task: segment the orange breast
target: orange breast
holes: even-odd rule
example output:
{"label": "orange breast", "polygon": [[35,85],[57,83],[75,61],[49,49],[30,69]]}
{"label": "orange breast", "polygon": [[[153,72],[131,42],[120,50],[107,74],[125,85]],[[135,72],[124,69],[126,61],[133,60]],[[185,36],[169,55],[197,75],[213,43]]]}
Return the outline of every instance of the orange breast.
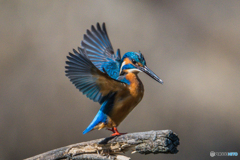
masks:
{"label": "orange breast", "polygon": [[120,92],[116,95],[113,109],[110,113],[109,116],[109,122],[110,120],[113,125],[116,125],[112,127],[118,126],[123,120],[134,108],[141,100],[143,96],[144,92],[143,84],[142,83],[138,77],[136,73],[129,73],[126,75],[126,79],[129,80],[130,84],[130,85],[125,86],[127,87],[127,90]]}

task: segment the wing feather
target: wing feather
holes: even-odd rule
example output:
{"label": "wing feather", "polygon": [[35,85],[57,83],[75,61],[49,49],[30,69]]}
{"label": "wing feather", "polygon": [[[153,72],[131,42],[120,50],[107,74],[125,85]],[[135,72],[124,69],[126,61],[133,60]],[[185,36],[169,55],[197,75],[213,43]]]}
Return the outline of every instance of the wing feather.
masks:
{"label": "wing feather", "polygon": [[[81,43],[82,49],[86,49],[88,57],[92,62],[100,71],[104,72],[104,68],[107,71],[106,66],[108,66],[112,65],[115,70],[110,72],[105,72],[112,78],[116,80],[119,75],[121,59],[120,50],[118,49],[116,54],[115,56],[114,51],[108,36],[106,28],[105,23],[102,24],[102,29],[99,23],[97,23],[96,27],[92,25],[91,30],[87,30],[86,34],[84,35],[83,40]],[[112,76],[112,73],[114,73],[114,76]]]}
{"label": "wing feather", "polygon": [[78,48],[79,53],[75,50],[73,50],[74,54],[69,52],[69,56],[67,56],[68,61],[66,61],[67,66],[65,67],[66,69],[66,75],[70,80],[76,87],[78,89],[85,95],[90,99],[101,104],[105,101],[104,100],[108,98],[108,96],[115,92],[125,89],[124,86],[120,81],[112,79],[108,74],[102,72],[89,60],[85,49]]}

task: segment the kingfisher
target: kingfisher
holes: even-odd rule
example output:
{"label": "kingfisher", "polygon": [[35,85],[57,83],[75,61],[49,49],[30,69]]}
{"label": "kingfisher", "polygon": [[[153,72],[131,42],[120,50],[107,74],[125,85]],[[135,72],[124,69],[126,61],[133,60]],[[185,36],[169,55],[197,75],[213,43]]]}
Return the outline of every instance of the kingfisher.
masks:
{"label": "kingfisher", "polygon": [[69,52],[69,56],[67,56],[68,61],[66,61],[66,75],[79,91],[95,102],[99,102],[101,106],[95,117],[88,127],[82,132],[85,134],[95,129],[99,130],[105,128],[113,132],[111,136],[115,136],[124,134],[119,132],[117,128],[120,124],[142,99],[144,94],[144,87],[138,76],[138,72],[143,72],[158,82],[162,84],[163,82],[156,74],[147,67],[145,59],[141,52],[128,52],[124,54],[122,58],[118,48],[115,54],[107,33],[105,23],[102,24],[102,28],[97,22],[96,27],[92,25],[90,30],[86,31],[81,42],[81,46],[77,50],[73,49],[73,53]]}

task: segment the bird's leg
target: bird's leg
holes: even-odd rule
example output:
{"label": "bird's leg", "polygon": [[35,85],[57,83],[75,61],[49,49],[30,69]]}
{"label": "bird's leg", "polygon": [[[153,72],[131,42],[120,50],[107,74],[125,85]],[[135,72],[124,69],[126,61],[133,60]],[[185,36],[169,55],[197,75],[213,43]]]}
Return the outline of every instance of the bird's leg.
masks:
{"label": "bird's leg", "polygon": [[107,128],[107,130],[112,131],[114,134],[115,132],[113,126],[110,130],[110,128]]}
{"label": "bird's leg", "polygon": [[108,129],[114,133],[110,136],[116,136],[125,134],[127,133],[119,133],[117,129],[117,127],[113,127],[112,129]]}

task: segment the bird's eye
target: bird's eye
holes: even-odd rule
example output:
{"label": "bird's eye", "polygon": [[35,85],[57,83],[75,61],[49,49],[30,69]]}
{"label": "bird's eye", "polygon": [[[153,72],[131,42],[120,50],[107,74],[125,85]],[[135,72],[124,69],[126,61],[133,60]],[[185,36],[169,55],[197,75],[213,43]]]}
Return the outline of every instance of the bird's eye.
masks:
{"label": "bird's eye", "polygon": [[133,59],[132,58],[132,63],[134,64],[138,63]]}

